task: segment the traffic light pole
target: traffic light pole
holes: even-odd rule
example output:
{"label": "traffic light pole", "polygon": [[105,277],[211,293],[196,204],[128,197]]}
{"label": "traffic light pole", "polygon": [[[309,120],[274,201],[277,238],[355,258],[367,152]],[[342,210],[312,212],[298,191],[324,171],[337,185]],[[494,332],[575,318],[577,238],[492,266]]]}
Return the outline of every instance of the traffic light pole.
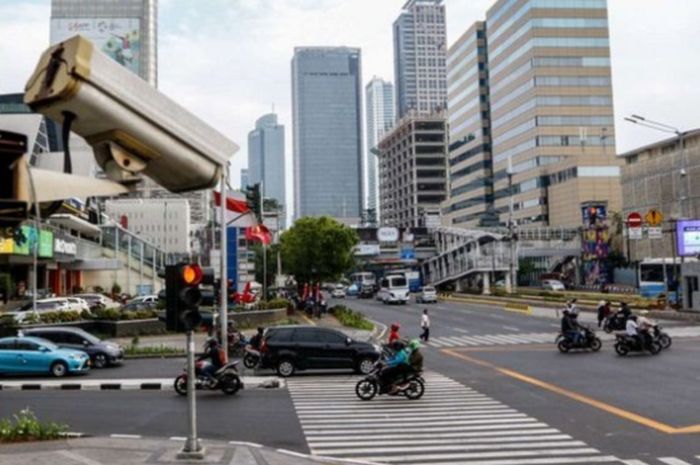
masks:
{"label": "traffic light pole", "polygon": [[178,459],[204,459],[205,450],[200,443],[197,434],[196,390],[195,381],[195,364],[194,360],[195,348],[193,331],[188,329],[187,334],[187,393],[188,409],[187,413],[188,427],[188,437],[182,450],[177,456]]}
{"label": "traffic light pole", "polygon": [[221,345],[225,348],[224,352],[228,361],[228,329],[227,313],[228,307],[227,303],[228,297],[228,288],[227,265],[226,261],[228,256],[227,247],[227,223],[226,219],[227,197],[227,191],[229,171],[228,163],[223,170],[221,180],[220,225],[220,288],[219,310],[220,322],[220,335]]}

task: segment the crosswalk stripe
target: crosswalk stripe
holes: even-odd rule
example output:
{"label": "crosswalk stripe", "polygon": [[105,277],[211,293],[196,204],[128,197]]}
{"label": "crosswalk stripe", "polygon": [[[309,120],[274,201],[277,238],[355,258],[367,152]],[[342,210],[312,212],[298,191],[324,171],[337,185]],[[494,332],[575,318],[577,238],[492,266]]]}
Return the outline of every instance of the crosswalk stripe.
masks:
{"label": "crosswalk stripe", "polygon": [[648,465],[647,463],[640,460],[622,460],[621,462],[625,465]]}
{"label": "crosswalk stripe", "polygon": [[[380,396],[367,403],[356,398],[354,388],[357,377],[320,378],[288,381],[288,388],[310,450],[314,455],[378,463],[414,465],[418,463],[450,465],[454,464],[511,465],[570,463],[609,463],[615,461],[573,437],[492,398],[436,373],[426,372],[426,393],[420,401],[411,401],[400,397]],[[464,346],[468,340],[482,344],[511,344],[522,343],[511,337],[483,337],[462,336],[449,338],[454,343],[459,338]]]}
{"label": "crosswalk stripe", "polygon": [[673,457],[659,457],[658,459],[659,461],[668,465],[692,465],[687,462]]}

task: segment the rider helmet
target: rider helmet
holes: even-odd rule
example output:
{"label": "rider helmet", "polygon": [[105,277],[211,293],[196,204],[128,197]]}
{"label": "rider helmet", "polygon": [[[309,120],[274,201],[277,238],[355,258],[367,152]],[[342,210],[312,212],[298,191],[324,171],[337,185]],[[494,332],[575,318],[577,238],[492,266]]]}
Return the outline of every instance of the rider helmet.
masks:
{"label": "rider helmet", "polygon": [[391,325],[391,331],[398,331],[400,328],[400,324],[397,322]]}
{"label": "rider helmet", "polygon": [[408,347],[413,351],[418,349],[421,347],[420,342],[416,339],[414,339],[409,342]]}

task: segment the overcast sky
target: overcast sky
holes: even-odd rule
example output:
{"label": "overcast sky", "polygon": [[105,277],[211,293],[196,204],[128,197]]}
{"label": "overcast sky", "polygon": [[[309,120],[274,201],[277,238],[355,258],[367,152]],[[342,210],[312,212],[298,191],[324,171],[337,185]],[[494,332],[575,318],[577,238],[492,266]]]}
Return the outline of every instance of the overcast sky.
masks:
{"label": "overcast sky", "polygon": [[[290,63],[295,45],[343,45],[361,47],[364,85],[374,74],[393,81],[393,58],[391,25],[406,0],[159,0],[159,89],[230,137],[242,147],[232,162],[232,184],[238,185],[240,168],[247,164],[247,135],[257,118],[274,107],[286,129],[288,197],[291,202],[291,92]],[[635,113],[685,129],[700,127],[698,112],[700,105],[700,0],[608,0],[609,8],[618,153],[664,137],[664,135],[623,122],[624,116]],[[41,52],[49,45],[50,0],[0,0],[0,93],[21,91]],[[475,20],[482,20],[494,0],[446,0],[448,43],[453,43]]]}

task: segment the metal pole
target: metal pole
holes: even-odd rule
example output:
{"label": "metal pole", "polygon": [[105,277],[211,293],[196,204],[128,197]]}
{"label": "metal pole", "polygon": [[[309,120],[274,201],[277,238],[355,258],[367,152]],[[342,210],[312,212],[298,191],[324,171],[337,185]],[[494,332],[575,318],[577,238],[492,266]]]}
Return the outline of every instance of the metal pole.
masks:
{"label": "metal pole", "polygon": [[[121,262],[118,256],[119,252],[119,227],[120,226],[116,225],[114,226],[115,230],[115,260],[117,264],[115,268],[114,283],[115,285],[118,281],[118,279],[119,267]],[[110,291],[111,293],[111,288]]]}
{"label": "metal pole", "polygon": [[153,291],[155,294],[156,287],[157,271],[156,269],[157,265],[156,263],[157,259],[157,255],[155,247],[153,247],[152,252],[152,281]]}
{"label": "metal pole", "polygon": [[[227,190],[229,171],[228,163],[223,168],[221,177],[220,200],[220,260],[220,305],[219,312],[221,345],[227,347],[228,336],[227,331],[227,313],[228,307],[227,303],[228,295],[227,288],[228,290],[227,263],[227,224],[226,220],[227,202]],[[225,349],[226,358],[229,356]]]}
{"label": "metal pole", "polygon": [[514,249],[515,245],[514,240],[515,238],[513,224],[513,210],[514,206],[513,202],[512,183],[513,172],[512,167],[512,158],[508,157],[508,169],[507,173],[509,202],[509,209],[508,228],[510,240],[509,245],[509,260],[510,288],[506,290],[509,294],[513,292],[517,289],[517,277],[515,273],[515,262]]}
{"label": "metal pole", "polygon": [[127,265],[126,288],[126,294],[131,294],[131,276],[132,268],[131,270],[132,240],[132,236],[129,234],[127,237]]}
{"label": "metal pole", "polygon": [[[263,284],[263,300],[267,300],[267,249],[265,244],[263,242]],[[260,207],[261,221],[264,225],[265,216],[264,207],[264,181],[261,180],[260,185]]]}
{"label": "metal pole", "polygon": [[143,242],[140,242],[140,270],[139,287],[141,291],[143,290],[144,266],[144,246]]}
{"label": "metal pole", "polygon": [[205,451],[201,445],[197,436],[196,390],[195,381],[195,371],[194,354],[195,350],[193,333],[191,330],[186,332],[187,338],[187,392],[188,408],[187,412],[188,434],[187,439],[181,452],[178,454],[178,458],[203,459]]}

